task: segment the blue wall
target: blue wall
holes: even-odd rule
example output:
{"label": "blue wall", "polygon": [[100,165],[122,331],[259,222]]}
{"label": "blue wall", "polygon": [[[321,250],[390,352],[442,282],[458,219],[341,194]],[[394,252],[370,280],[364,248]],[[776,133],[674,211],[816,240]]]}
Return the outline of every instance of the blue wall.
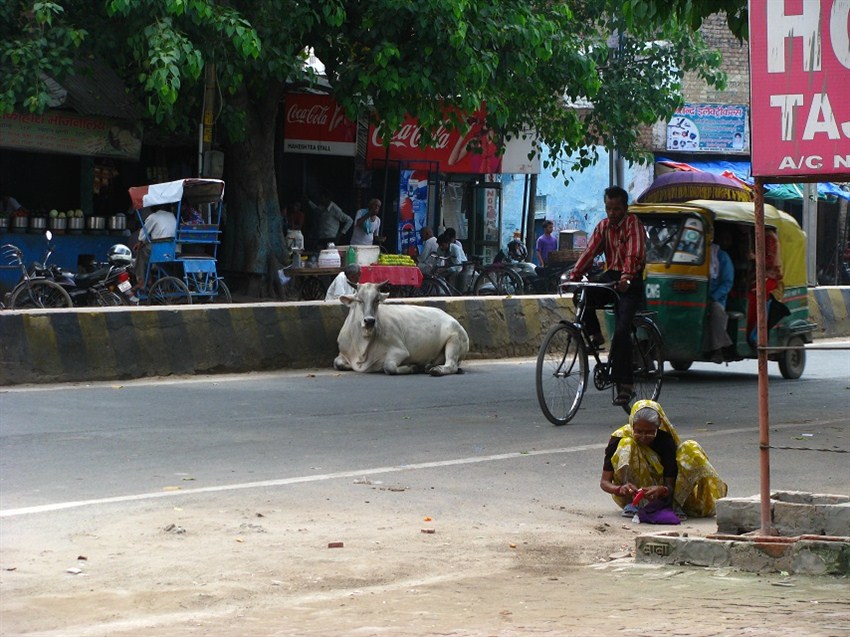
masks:
{"label": "blue wall", "polygon": [[[541,159],[541,172],[538,177],[537,196],[546,195],[545,218],[553,220],[555,224],[555,234],[564,229],[582,229],[590,234],[598,222],[605,217],[603,198],[604,189],[609,186],[609,159],[606,149],[599,147],[599,162],[582,172],[575,172],[570,169],[571,161],[567,160],[561,162],[570,181],[568,185],[564,185],[564,174],[552,177],[552,168],[542,168],[549,156],[546,147]],[[502,247],[511,240],[514,230],[519,229],[525,234],[522,226],[522,209],[525,175],[504,174],[502,178],[503,195]],[[636,175],[633,166],[627,164],[624,173],[631,201],[644,189],[635,187]],[[541,228],[542,218],[535,222],[535,240],[542,232]]]}

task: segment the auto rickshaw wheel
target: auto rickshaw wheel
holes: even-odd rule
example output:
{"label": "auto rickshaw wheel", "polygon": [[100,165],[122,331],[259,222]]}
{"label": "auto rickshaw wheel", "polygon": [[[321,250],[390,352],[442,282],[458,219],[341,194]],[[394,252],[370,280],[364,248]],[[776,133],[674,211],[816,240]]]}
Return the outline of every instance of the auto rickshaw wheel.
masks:
{"label": "auto rickshaw wheel", "polygon": [[692,365],[693,361],[687,360],[671,360],[670,363],[671,366],[674,370],[682,372],[687,371]]}
{"label": "auto rickshaw wheel", "polygon": [[805,367],[806,357],[804,346],[804,342],[802,338],[796,336],[789,339],[785,346],[796,349],[785,350],[781,355],[778,361],[781,374],[785,379],[797,379],[801,377]]}

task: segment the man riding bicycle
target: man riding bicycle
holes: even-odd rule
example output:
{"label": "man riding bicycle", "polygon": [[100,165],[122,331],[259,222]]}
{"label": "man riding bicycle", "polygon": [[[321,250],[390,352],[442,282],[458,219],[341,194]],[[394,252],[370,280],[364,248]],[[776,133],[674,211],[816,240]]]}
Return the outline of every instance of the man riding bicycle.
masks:
{"label": "man riding bicycle", "polygon": [[[644,303],[643,271],[645,263],[645,231],[642,222],[634,215],[628,213],[628,193],[622,188],[614,186],[603,191],[607,218],[601,221],[594,230],[583,253],[570,273],[570,280],[577,281],[588,271],[597,255],[605,253],[606,270],[592,279],[596,282],[614,283],[619,296],[614,305],[616,324],[609,355],[613,360],[611,373],[612,379],[617,385],[617,394],[612,404],[621,406],[629,403],[633,396],[633,375],[631,341],[631,325],[637,311]],[[594,310],[585,314],[585,332],[593,346],[600,347],[603,341],[600,325]],[[587,308],[595,310],[612,302],[612,295],[603,289],[587,289]]]}

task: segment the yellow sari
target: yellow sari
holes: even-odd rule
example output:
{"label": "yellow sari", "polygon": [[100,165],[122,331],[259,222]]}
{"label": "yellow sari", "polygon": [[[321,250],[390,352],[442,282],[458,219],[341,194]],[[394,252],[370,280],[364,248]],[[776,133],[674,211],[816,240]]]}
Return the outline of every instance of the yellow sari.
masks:
{"label": "yellow sari", "polygon": [[[726,496],[728,486],[722,481],[700,445],[692,440],[681,442],[677,432],[667,418],[660,404],[649,400],[640,400],[635,403],[631,411],[628,424],[613,432],[612,436],[621,439],[612,458],[614,473],[613,481],[616,485],[631,482],[640,487],[663,485],[663,467],[658,454],[649,447],[641,444],[633,437],[632,425],[637,411],[646,407],[651,408],[659,414],[661,422],[660,428],[669,433],[676,443],[676,458],[678,473],[673,495],[674,505],[678,505],[690,517],[708,517],[714,515],[717,500]],[[632,498],[612,494],[613,498],[621,508],[630,503]]]}

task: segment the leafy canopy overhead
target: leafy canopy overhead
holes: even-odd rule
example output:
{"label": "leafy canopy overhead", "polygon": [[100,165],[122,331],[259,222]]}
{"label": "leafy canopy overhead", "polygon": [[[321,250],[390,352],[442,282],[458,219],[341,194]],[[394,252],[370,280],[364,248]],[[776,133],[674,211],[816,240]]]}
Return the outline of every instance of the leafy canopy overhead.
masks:
{"label": "leafy canopy overhead", "polygon": [[[746,0],[381,0],[232,0],[228,2],[209,0],[8,0],[0,4],[0,112],[22,111],[41,112],[47,107],[46,75],[60,80],[71,68],[73,58],[96,56],[112,65],[146,106],[153,124],[190,133],[197,129],[205,66],[213,62],[221,103],[218,114],[225,142],[246,136],[246,105],[283,93],[284,86],[314,84],[318,77],[303,63],[310,48],[325,65],[330,89],[352,119],[367,113],[389,133],[401,124],[408,113],[418,117],[423,127],[423,143],[453,110],[470,114],[486,103],[488,124],[507,138],[534,129],[556,158],[578,151],[580,168],[595,161],[594,143],[618,148],[629,159],[641,159],[637,127],[668,117],[681,102],[681,81],[685,71],[695,71],[711,85],[723,86],[719,54],[708,50],[696,29],[709,13],[723,8],[737,35],[744,35]],[[266,130],[273,130],[275,113],[269,112]],[[463,125],[458,115],[449,115],[454,125]]]}

